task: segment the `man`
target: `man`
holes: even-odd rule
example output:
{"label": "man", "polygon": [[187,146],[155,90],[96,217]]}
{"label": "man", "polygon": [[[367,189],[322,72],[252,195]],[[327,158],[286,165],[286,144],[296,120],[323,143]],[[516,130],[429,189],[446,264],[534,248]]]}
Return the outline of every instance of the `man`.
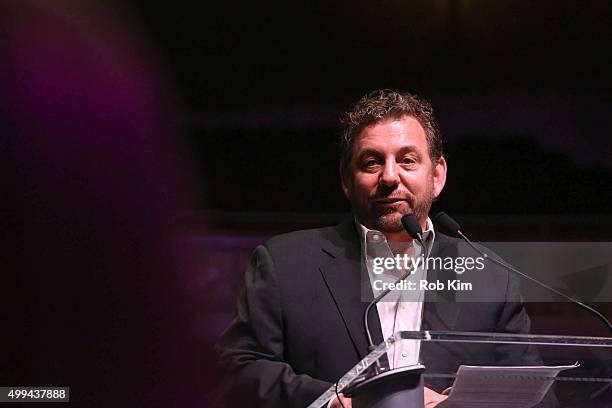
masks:
{"label": "man", "polygon": [[[240,296],[236,317],[219,342],[220,360],[227,374],[230,396],[244,395],[249,406],[272,407],[305,407],[369,352],[363,324],[364,309],[374,293],[371,254],[382,248],[382,253],[431,254],[433,242],[447,248],[452,239],[434,230],[428,215],[433,200],[440,195],[445,185],[447,169],[442,142],[431,106],[425,101],[411,94],[383,90],[373,92],[362,99],[345,115],[341,143],[340,172],[343,192],[351,203],[353,217],[336,227],[294,232],[276,237],[256,248],[245,277],[245,286]],[[408,301],[399,297],[378,304],[369,317],[374,343],[378,343],[398,330],[438,329],[445,330],[528,332],[529,320],[520,301],[516,281],[504,271],[489,270],[487,288],[493,287],[503,301],[482,307],[472,304],[459,305],[452,301],[433,303],[429,295]],[[428,345],[401,345],[388,354],[388,363],[393,368],[421,361],[428,367],[445,371],[455,369],[462,361],[456,350]],[[401,216],[413,212],[423,230],[426,248],[414,243],[402,226]],[[426,381],[425,397],[426,407],[433,407],[447,397],[440,394],[447,384]],[[331,407],[350,406],[351,400],[341,395],[330,403]]]}

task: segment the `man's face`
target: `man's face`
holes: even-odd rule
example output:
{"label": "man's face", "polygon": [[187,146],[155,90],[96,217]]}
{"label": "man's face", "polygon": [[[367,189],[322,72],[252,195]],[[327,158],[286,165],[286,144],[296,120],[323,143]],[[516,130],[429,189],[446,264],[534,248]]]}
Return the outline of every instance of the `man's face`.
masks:
{"label": "man's face", "polygon": [[341,164],[341,177],[343,189],[358,220],[368,228],[378,230],[384,233],[397,233],[404,232],[400,217],[408,213],[414,213],[421,225],[425,226],[426,218],[434,198],[438,196],[444,186],[446,175],[446,164],[443,156],[433,164],[429,156],[424,130],[416,119],[407,116],[397,119],[389,119],[366,127],[354,142],[351,162],[345,165]]}

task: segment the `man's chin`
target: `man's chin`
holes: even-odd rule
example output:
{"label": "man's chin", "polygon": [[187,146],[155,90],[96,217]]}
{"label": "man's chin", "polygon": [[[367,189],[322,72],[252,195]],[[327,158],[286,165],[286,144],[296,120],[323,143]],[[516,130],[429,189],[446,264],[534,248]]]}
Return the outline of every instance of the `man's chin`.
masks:
{"label": "man's chin", "polygon": [[374,223],[377,230],[384,233],[396,233],[404,231],[401,221],[402,214],[398,212],[382,215],[377,218]]}

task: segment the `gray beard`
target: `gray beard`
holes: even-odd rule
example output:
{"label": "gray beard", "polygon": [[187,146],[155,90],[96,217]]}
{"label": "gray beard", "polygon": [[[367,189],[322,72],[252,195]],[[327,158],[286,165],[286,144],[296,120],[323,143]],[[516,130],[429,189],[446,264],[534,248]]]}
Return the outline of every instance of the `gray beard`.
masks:
{"label": "gray beard", "polygon": [[[401,222],[401,217],[399,217],[394,213],[383,214],[370,220],[371,224],[374,229],[384,233],[396,233],[403,232],[404,228]],[[428,200],[423,200],[423,202],[419,203],[412,208],[401,214],[401,216],[411,212],[419,220],[426,218],[430,210],[432,201]]]}
{"label": "gray beard", "polygon": [[411,213],[420,221],[426,218],[431,208],[432,203],[434,200],[434,193],[433,178],[430,178],[426,189],[421,199],[415,195],[409,202],[409,208],[402,210],[401,215],[390,209],[387,212],[375,214],[367,213],[361,213],[361,206],[353,206],[353,211],[362,224],[368,228],[377,230],[383,233],[396,233],[403,232],[404,228],[401,222],[401,217],[406,214]]}
{"label": "gray beard", "polygon": [[434,199],[433,192],[433,182],[429,184],[424,196],[421,200],[415,199],[415,201],[410,203],[410,207],[399,216],[393,216],[397,213],[391,209],[386,213],[376,215],[372,217],[365,214],[364,215],[363,219],[368,221],[365,225],[370,224],[369,228],[377,230],[384,233],[396,233],[403,232],[404,228],[401,222],[401,215],[402,216],[408,213],[413,213],[418,220],[426,219]]}

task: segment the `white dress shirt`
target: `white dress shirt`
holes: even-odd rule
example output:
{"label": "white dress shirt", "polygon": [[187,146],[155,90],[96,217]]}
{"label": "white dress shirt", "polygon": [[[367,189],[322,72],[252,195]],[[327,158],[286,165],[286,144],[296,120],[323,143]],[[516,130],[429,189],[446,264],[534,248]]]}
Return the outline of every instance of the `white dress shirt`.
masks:
{"label": "white dress shirt", "polygon": [[[426,279],[426,271],[423,267],[415,269],[417,270],[405,280],[416,282],[416,290],[393,290],[377,303],[377,307],[383,338],[388,338],[398,331],[418,331],[421,327],[424,292],[417,289],[419,280]],[[363,263],[367,268],[375,297],[382,291],[374,289],[374,280],[393,283],[406,271],[402,270],[386,270],[381,274],[374,273],[374,257],[394,257],[398,252],[401,257],[405,254],[416,259],[423,253],[423,249],[416,240],[401,247],[393,245],[389,246],[383,233],[375,230],[370,230],[355,220],[358,234],[361,244]],[[387,353],[391,369],[417,364],[419,361],[420,341],[402,340],[389,349]],[[423,234],[423,239],[427,248],[425,252],[428,257],[435,235],[431,220],[427,217],[427,227]]]}
{"label": "white dress shirt", "polygon": [[[424,292],[418,290],[413,291],[392,291],[376,304],[384,340],[388,338],[398,331],[418,331],[421,327]],[[379,231],[368,229],[355,219],[356,228],[361,245],[362,263],[367,269],[371,284],[374,285],[374,281],[379,279],[385,282],[395,282],[405,271],[386,271],[381,274],[374,273],[374,257],[394,257],[395,255],[388,243],[384,234]],[[412,340],[403,340],[396,343],[387,352],[389,363],[391,369],[417,364],[419,361],[420,341]],[[425,254],[429,256],[435,236],[433,224],[428,216],[426,229],[423,233],[423,240],[427,248]],[[402,252],[416,259],[424,252],[421,246],[415,240],[406,248],[401,248]],[[418,281],[426,278],[426,270],[419,268],[406,280]],[[382,291],[371,286],[375,297]],[[336,399],[332,397],[327,406],[329,408]],[[393,246],[395,250],[400,249]]]}

